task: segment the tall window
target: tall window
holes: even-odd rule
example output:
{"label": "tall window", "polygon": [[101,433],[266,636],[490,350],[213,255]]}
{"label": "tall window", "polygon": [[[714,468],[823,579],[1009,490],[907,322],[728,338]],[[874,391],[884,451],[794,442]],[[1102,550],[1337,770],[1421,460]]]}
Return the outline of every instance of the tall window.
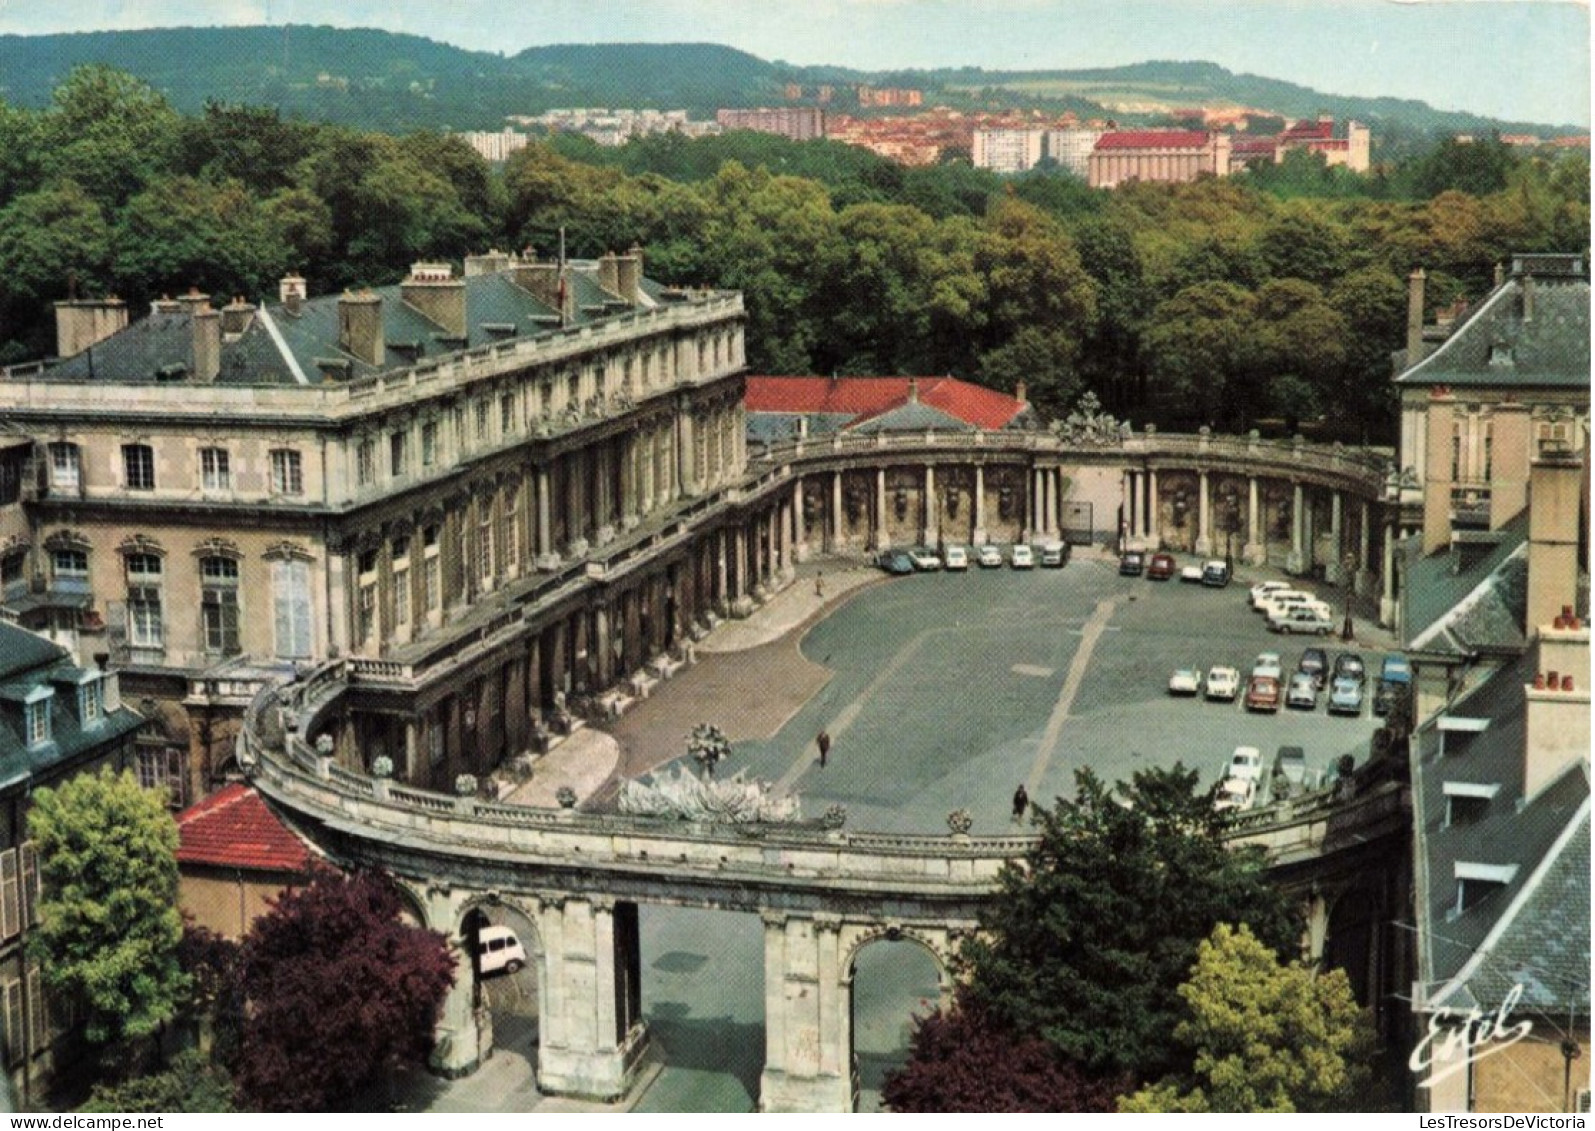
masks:
{"label": "tall window", "polygon": [[163,646],[163,629],[161,596],[162,562],[159,556],[152,554],[130,554],[125,558],[128,587],[128,631],[130,644],[137,648],[159,648]]}
{"label": "tall window", "polygon": [[456,404],[453,408],[452,414],[453,420],[453,441],[457,453],[463,451],[467,442],[466,423],[466,411],[463,404]]}
{"label": "tall window", "polygon": [[230,477],[229,454],[226,449],[212,447],[200,449],[201,486],[204,491],[225,491],[231,488]]}
{"label": "tall window", "polygon": [[103,706],[101,681],[97,677],[79,685],[79,715],[82,725],[86,727],[97,723],[103,715]]}
{"label": "tall window", "polygon": [[51,708],[53,701],[53,691],[43,697],[26,704],[26,727],[28,746],[36,747],[50,741],[52,737]]}
{"label": "tall window", "polygon": [[21,595],[27,588],[26,566],[27,556],[26,550],[19,549],[0,557],[0,597],[11,599]]}
{"label": "tall window", "polygon": [[89,578],[87,554],[84,550],[68,549],[61,549],[53,552],[52,559],[55,587],[58,591],[71,592],[87,592],[89,588]]}
{"label": "tall window", "polygon": [[271,476],[271,489],[274,494],[299,496],[303,491],[303,486],[300,453],[294,450],[278,449],[270,452]]}
{"label": "tall window", "polygon": [[491,500],[484,500],[481,506],[479,518],[479,552],[480,576],[484,582],[490,582],[494,576],[494,514]]}
{"label": "tall window", "polygon": [[312,654],[312,618],[311,595],[308,563],[298,559],[273,560],[272,573],[274,616],[275,650],[278,657],[292,659],[309,658]]}
{"label": "tall window", "polygon": [[406,471],[407,455],[407,432],[395,432],[390,435],[390,474],[395,477],[404,475]]}
{"label": "tall window", "polygon": [[58,489],[76,491],[81,484],[79,448],[76,444],[61,442],[49,444],[51,486]]}
{"label": "tall window", "polygon": [[238,564],[235,560],[219,557],[201,558],[202,602],[202,624],[205,650],[209,652],[230,656],[241,651],[239,636]]}
{"label": "tall window", "polygon": [[500,431],[502,435],[510,435],[514,429],[514,394],[505,394],[500,397]]}
{"label": "tall window", "polygon": [[499,539],[504,569],[507,575],[518,569],[520,556],[518,512],[518,489],[512,487],[506,491],[500,516],[501,529]]}
{"label": "tall window", "polygon": [[359,578],[358,585],[358,629],[360,641],[364,643],[373,640],[377,631],[377,577],[378,555],[374,549],[361,552],[358,561]]}
{"label": "tall window", "polygon": [[437,425],[435,421],[427,421],[421,425],[421,464],[423,468],[435,466],[437,457]]}
{"label": "tall window", "polygon": [[155,486],[155,468],[152,448],[145,444],[129,444],[123,446],[124,481],[127,488],[141,490],[153,490]]}
{"label": "tall window", "polygon": [[185,803],[183,748],[140,743],[136,751],[136,770],[140,786],[148,790],[164,790],[168,791],[169,805],[181,809]]}
{"label": "tall window", "polygon": [[408,625],[410,618],[410,572],[407,559],[403,564],[396,562],[392,573],[394,620],[396,625]]}
{"label": "tall window", "polygon": [[479,441],[485,440],[488,436],[489,420],[489,404],[485,398],[475,401],[475,438]]}
{"label": "tall window", "polygon": [[429,613],[435,611],[440,607],[441,597],[441,571],[439,537],[439,527],[434,524],[426,527],[423,532],[423,595],[425,611]]}
{"label": "tall window", "polygon": [[367,486],[375,481],[375,445],[372,439],[360,439],[356,447],[356,468],[357,486]]}

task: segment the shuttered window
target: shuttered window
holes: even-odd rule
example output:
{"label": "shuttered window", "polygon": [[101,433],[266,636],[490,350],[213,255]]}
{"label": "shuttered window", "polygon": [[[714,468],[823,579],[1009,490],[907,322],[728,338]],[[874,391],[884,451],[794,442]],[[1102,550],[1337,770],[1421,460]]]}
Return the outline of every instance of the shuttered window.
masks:
{"label": "shuttered window", "polygon": [[312,654],[312,614],[308,563],[300,560],[279,560],[272,563],[276,656],[283,658],[309,658]]}
{"label": "shuttered window", "polygon": [[21,925],[24,930],[38,923],[37,908],[40,892],[40,877],[35,846],[29,841],[20,846],[19,855],[21,878]]}
{"label": "shuttered window", "polygon": [[49,1043],[46,1012],[41,970],[36,966],[28,969],[26,981],[26,1003],[29,1037],[29,1048],[33,1055],[37,1055],[46,1049]]}
{"label": "shuttered window", "polygon": [[17,850],[9,849],[0,854],[0,937],[9,939],[21,932],[21,901]]}
{"label": "shuttered window", "polygon": [[23,1011],[23,988],[20,980],[12,979],[5,982],[3,988],[3,1008],[5,1059],[8,1066],[14,1066],[22,1060],[26,1051],[26,1036]]}

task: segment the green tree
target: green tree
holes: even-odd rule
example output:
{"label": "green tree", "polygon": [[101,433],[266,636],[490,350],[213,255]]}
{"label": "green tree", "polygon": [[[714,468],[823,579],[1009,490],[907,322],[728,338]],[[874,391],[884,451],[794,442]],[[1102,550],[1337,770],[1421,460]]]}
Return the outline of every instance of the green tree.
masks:
{"label": "green tree", "polygon": [[1337,969],[1322,973],[1301,962],[1284,963],[1244,925],[1219,924],[1201,946],[1189,979],[1178,990],[1185,1007],[1174,1038],[1187,1053],[1191,1068],[1119,1100],[1123,1112],[1330,1112],[1368,1110],[1374,1040],[1371,1024],[1355,1002],[1345,973]]}
{"label": "green tree", "polygon": [[1182,424],[1213,424],[1237,405],[1231,388],[1241,389],[1254,361],[1256,341],[1254,336],[1255,300],[1246,290],[1227,282],[1208,282],[1187,287],[1155,308],[1142,335],[1142,350],[1148,361],[1152,399],[1166,418]]}
{"label": "green tree", "polygon": [[188,993],[188,980],[177,960],[183,925],[177,906],[177,828],[161,792],[142,789],[130,773],[114,775],[108,769],[35,792],[27,826],[40,855],[41,885],[37,927],[27,942],[30,955],[40,964],[46,984],[82,1010],[87,1039],[100,1045],[150,1036],[172,1017]]}
{"label": "green tree", "polygon": [[190,1049],[179,1053],[166,1069],[113,1084],[96,1085],[88,1101],[78,1110],[85,1113],[230,1113],[237,1110],[233,1104],[233,1085],[226,1071],[209,1064],[197,1050]]}
{"label": "green tree", "polygon": [[1178,767],[1138,772],[1131,783],[1112,791],[1087,769],[1076,773],[1076,796],[1036,812],[1040,840],[1021,863],[1004,868],[998,895],[981,918],[981,931],[965,942],[959,959],[972,1001],[1016,1034],[1042,1037],[1066,1059],[1099,1076],[1154,1078],[1181,1064],[1171,1035],[1182,1004],[1177,990],[1195,961],[1199,944],[1220,922],[1248,922],[1261,940],[1283,952],[1299,937],[1283,897],[1265,881],[1261,849],[1231,850],[1222,839],[1223,821],[1199,786],[1196,771]]}
{"label": "green tree", "polygon": [[155,177],[170,171],[179,143],[181,120],[162,95],[132,76],[101,65],[78,66],[54,92],[52,106],[42,117],[44,178],[70,178],[104,206],[118,206]]}
{"label": "green tree", "polygon": [[211,185],[186,176],[159,180],[127,202],[116,227],[114,276],[124,295],[143,298],[159,291],[173,292],[196,286],[212,296],[213,303],[220,306],[236,295],[258,295],[286,270],[288,254],[275,228],[246,187],[235,181]]}

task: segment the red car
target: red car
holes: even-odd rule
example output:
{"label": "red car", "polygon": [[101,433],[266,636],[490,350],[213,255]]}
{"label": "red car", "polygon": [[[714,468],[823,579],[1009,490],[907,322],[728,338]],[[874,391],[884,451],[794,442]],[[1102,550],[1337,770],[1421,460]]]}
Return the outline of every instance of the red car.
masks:
{"label": "red car", "polygon": [[1152,556],[1146,571],[1146,578],[1154,580],[1169,580],[1176,571],[1176,562],[1171,555],[1164,553],[1157,553]]}
{"label": "red car", "polygon": [[1249,682],[1244,701],[1245,708],[1249,711],[1257,711],[1278,712],[1280,705],[1281,694],[1279,680],[1268,676],[1253,676]]}

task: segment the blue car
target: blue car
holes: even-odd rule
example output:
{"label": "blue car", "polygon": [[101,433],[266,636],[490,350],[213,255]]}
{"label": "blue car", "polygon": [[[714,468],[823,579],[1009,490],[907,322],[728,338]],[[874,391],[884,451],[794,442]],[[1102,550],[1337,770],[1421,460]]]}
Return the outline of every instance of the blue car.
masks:
{"label": "blue car", "polygon": [[1362,684],[1354,678],[1347,676],[1340,676],[1333,681],[1327,709],[1330,714],[1338,714],[1361,715],[1364,695]]}
{"label": "blue car", "polygon": [[915,570],[914,563],[906,552],[899,550],[889,550],[880,551],[875,563],[888,574],[901,575],[912,574]]}

